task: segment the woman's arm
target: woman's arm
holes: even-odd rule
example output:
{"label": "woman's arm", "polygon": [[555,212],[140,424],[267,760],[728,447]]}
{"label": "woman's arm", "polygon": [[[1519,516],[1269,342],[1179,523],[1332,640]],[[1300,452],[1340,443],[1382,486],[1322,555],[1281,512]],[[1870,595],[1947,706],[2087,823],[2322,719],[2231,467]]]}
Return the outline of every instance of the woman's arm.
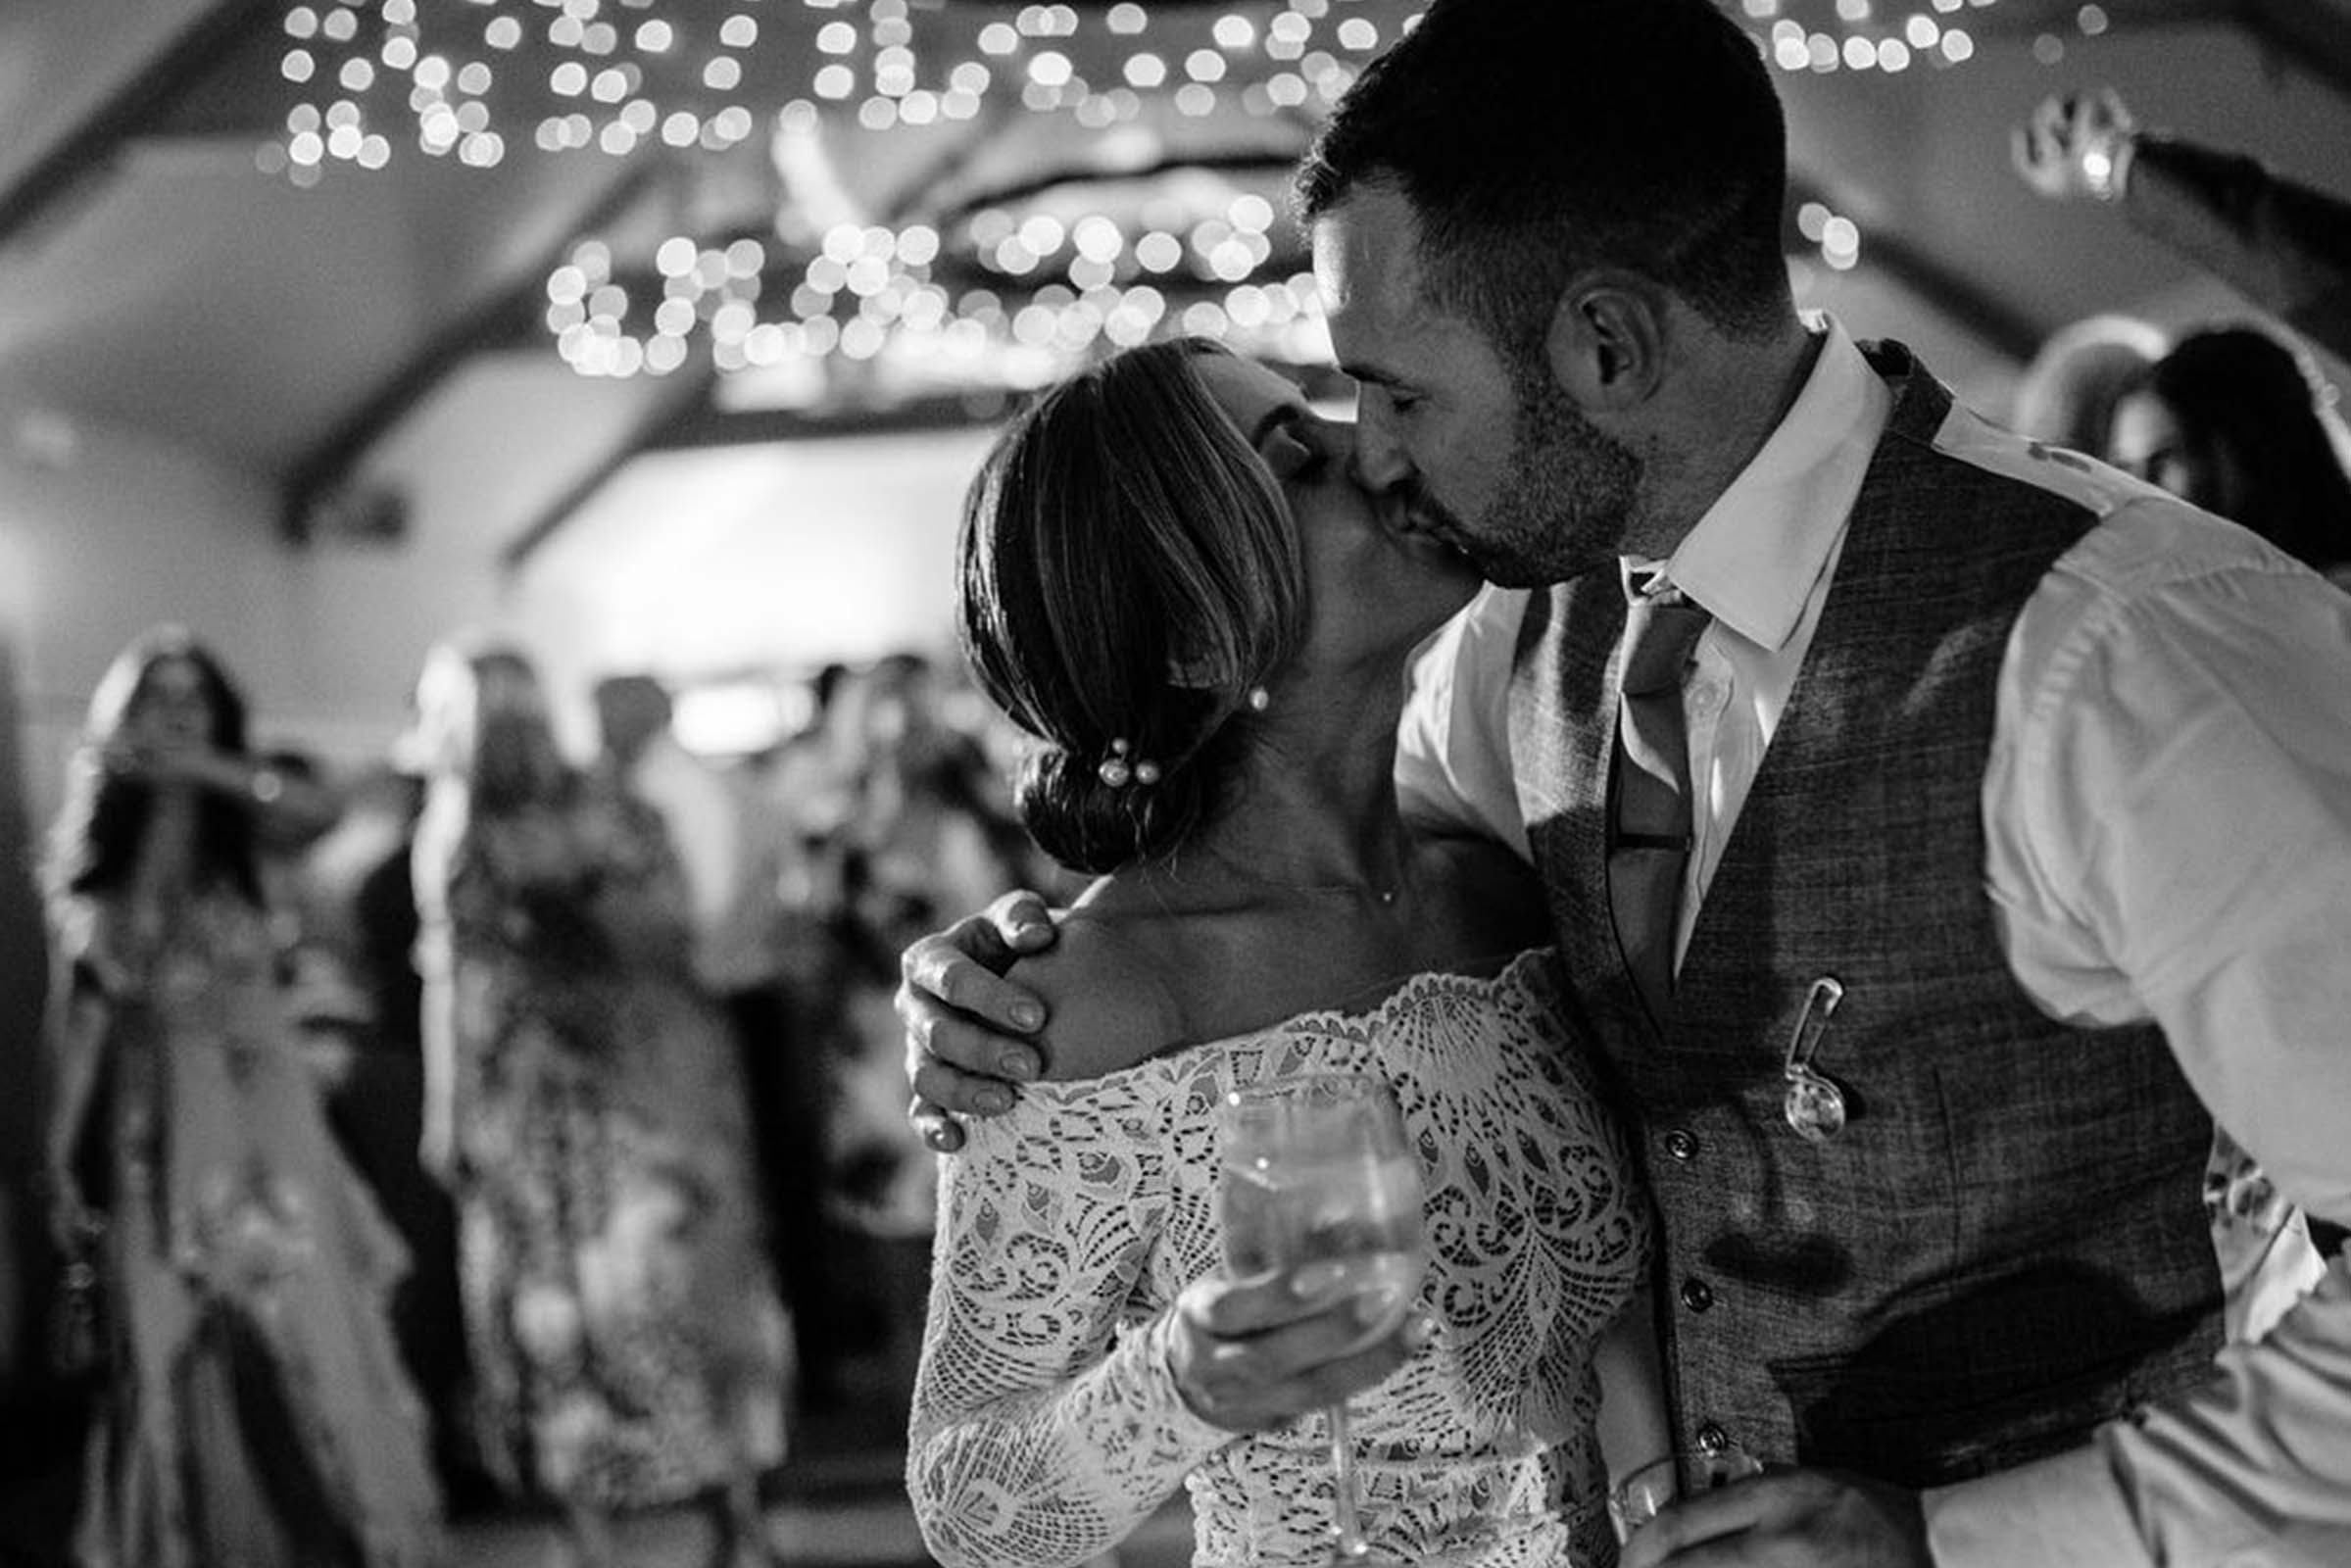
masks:
{"label": "woman's arm", "polygon": [[447,1189],[459,1178],[456,1140],[457,1061],[458,1055],[454,963],[446,927],[421,930],[416,940],[416,965],[422,982],[419,1026],[421,1080],[421,1109],[418,1159],[423,1170]]}
{"label": "woman's arm", "polygon": [[2175,250],[2337,355],[2351,355],[2351,199],[2283,177],[2246,154],[2141,128],[2119,95],[2109,88],[2095,93],[2052,95],[2012,131],[2012,157],[2018,172],[2034,190],[2054,200],[2089,199],[2118,205],[2131,226]]}
{"label": "woman's arm", "polygon": [[112,1005],[92,977],[69,955],[59,956],[46,1027],[46,1058],[43,1089],[44,1171],[49,1185],[51,1233],[62,1250],[72,1251],[87,1214],[79,1180],[77,1155],[85,1138],[111,1035]]}
{"label": "woman's arm", "polygon": [[420,813],[411,843],[411,881],[418,921],[412,957],[420,981],[419,1034],[422,1075],[422,1103],[419,1161],[424,1170],[447,1188],[456,1181],[457,1008],[451,876],[467,816],[462,794],[445,783],[435,783]]}
{"label": "woman's arm", "polygon": [[1172,1494],[1187,1472],[1233,1438],[1186,1409],[1167,1369],[1165,1313],[1146,1325],[1121,1324],[1168,1201],[1156,1161],[1119,1144],[1115,1122],[1065,1113],[1051,1120],[1017,1117],[975,1130],[967,1152],[944,1161],[928,1320],[909,1425],[907,1487],[926,1544],[946,1568],[1056,1568],[1085,1561],[1119,1542]]}
{"label": "woman's arm", "polygon": [[334,825],[344,811],[341,794],[318,776],[251,755],[197,747],[144,748],[124,745],[109,758],[110,767],[160,782],[182,780],[234,802],[250,814],[259,841],[270,847],[293,849],[312,843]]}

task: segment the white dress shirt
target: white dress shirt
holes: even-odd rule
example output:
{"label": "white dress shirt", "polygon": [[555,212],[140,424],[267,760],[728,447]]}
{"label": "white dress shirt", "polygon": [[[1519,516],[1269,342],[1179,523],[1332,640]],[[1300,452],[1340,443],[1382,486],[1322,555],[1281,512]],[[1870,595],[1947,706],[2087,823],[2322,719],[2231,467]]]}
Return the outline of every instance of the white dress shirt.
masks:
{"label": "white dress shirt", "polygon": [[[2351,1222],[2351,599],[2239,529],[2073,455],[2051,456],[1955,407],[1935,445],[1959,460],[2068,495],[2102,519],[2052,569],[2022,611],[2004,654],[1984,790],[1985,880],[2012,973],[2050,1015],[2086,1024],[2159,1023],[2195,1091],[2286,1197],[2316,1215]],[[2221,1215],[2214,1231],[2234,1343],[2204,1391],[2136,1421],[2110,1423],[2084,1450],[1925,1495],[1935,1559],[1946,1568],[2351,1563],[2351,1272],[2339,1262],[2326,1282],[2301,1225],[2249,1227]],[[1839,327],[1822,319],[1823,347],[1807,384],[1780,428],[1661,568],[1713,615],[1686,684],[1694,835],[1677,961],[1811,642],[1864,472],[1891,409],[1890,393]],[[1525,592],[1489,589],[1424,651],[1399,737],[1398,785],[1416,821],[1528,846],[1508,750],[1508,683]]]}

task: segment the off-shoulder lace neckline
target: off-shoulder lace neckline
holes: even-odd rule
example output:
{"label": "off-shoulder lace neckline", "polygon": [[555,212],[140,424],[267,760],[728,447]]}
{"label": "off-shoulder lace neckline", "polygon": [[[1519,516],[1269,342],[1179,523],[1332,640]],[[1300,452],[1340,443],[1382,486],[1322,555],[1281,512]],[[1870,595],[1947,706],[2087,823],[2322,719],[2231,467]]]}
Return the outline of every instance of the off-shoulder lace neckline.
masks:
{"label": "off-shoulder lace neckline", "polygon": [[1270,1024],[1205,1041],[1182,1043],[1130,1064],[1085,1078],[1042,1080],[1023,1086],[1022,1102],[1039,1095],[1084,1095],[1109,1085],[1180,1073],[1204,1056],[1281,1038],[1308,1034],[1360,1032],[1367,1026],[1376,1029],[1393,1015],[1429,995],[1496,996],[1518,982],[1524,972],[1556,950],[1547,944],[1521,949],[1490,972],[1452,968],[1422,970],[1407,975],[1376,1003],[1352,1009],[1344,1004],[1305,1010]]}

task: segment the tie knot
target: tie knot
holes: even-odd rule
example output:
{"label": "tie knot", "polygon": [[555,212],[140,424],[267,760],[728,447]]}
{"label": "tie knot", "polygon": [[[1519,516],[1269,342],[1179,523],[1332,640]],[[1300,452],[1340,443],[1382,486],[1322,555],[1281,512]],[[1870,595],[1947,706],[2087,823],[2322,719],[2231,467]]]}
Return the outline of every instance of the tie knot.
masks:
{"label": "tie knot", "polygon": [[1629,610],[1625,636],[1626,652],[1622,688],[1627,696],[1644,696],[1678,688],[1695,644],[1712,617],[1702,607],[1688,602],[1677,590],[1669,590],[1661,596],[1634,601]]}

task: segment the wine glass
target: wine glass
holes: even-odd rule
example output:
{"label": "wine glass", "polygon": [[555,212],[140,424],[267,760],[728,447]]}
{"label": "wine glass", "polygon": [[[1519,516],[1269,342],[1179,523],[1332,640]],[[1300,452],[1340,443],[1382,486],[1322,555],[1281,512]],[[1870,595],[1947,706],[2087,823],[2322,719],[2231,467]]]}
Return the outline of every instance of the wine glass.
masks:
{"label": "wine glass", "polygon": [[[1359,1074],[1311,1072],[1237,1089],[1225,1096],[1218,1118],[1221,1164],[1218,1206],[1227,1265],[1238,1276],[1319,1263],[1343,1263],[1362,1294],[1385,1293],[1394,1303],[1393,1313],[1365,1329],[1366,1346],[1392,1330],[1411,1306],[1424,1266],[1421,1179],[1394,1095],[1383,1079]],[[1347,1407],[1344,1399],[1328,1411],[1336,1493],[1333,1561],[1349,1566],[1367,1563],[1370,1551],[1361,1527]]]}

